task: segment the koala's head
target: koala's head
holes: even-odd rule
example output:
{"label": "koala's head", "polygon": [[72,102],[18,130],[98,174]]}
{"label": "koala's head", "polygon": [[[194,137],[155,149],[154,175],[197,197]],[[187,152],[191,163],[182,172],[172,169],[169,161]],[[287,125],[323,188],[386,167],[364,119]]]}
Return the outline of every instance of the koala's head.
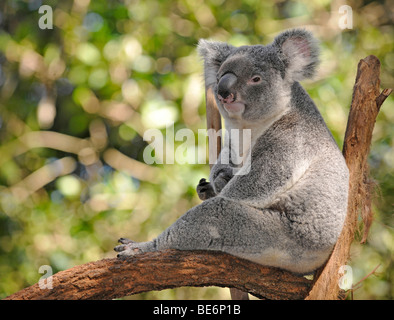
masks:
{"label": "koala's head", "polygon": [[304,30],[296,29],[283,32],[270,44],[265,46],[261,45],[234,47],[226,43],[200,40],[198,47],[200,55],[204,58],[205,79],[207,87],[212,87],[216,97],[221,115],[226,118],[239,118],[252,122],[267,117],[271,117],[287,108],[290,100],[291,87],[293,83],[313,76],[318,63],[318,55],[319,51],[317,43],[311,34]]}

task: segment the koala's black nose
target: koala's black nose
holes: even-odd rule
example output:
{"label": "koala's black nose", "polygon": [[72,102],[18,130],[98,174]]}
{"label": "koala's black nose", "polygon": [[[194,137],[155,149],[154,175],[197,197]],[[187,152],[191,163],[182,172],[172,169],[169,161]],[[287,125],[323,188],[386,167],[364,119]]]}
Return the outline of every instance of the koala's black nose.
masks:
{"label": "koala's black nose", "polygon": [[231,73],[227,73],[221,77],[218,84],[218,93],[219,99],[224,100],[228,100],[226,99],[231,97],[231,101],[224,101],[227,102],[233,102],[235,99],[235,93],[233,89],[233,87],[237,81],[237,78],[235,74]]}

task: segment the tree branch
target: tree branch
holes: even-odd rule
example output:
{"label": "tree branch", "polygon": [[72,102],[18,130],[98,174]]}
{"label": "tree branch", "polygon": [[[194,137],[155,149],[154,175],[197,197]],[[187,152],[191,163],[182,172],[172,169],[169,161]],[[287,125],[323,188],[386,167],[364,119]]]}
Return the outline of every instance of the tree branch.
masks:
{"label": "tree branch", "polygon": [[153,290],[160,290],[185,286],[193,286],[197,287],[206,286],[232,287],[244,291],[249,292],[257,297],[271,299],[303,299],[308,293],[311,281],[288,272],[273,268],[269,268],[219,252],[165,250],[167,251],[151,252],[142,254],[132,257],[125,261],[114,259],[105,259],[74,267],[70,269],[56,273],[52,279],[53,289],[40,289],[38,283],[7,297],[10,300],[57,299],[111,299]]}

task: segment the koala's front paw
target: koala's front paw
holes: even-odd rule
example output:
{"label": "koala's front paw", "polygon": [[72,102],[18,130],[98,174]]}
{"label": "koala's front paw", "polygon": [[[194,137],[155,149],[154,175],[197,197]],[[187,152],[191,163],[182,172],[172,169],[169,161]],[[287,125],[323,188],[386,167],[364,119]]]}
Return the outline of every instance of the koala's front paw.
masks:
{"label": "koala's front paw", "polygon": [[221,192],[221,191],[233,177],[233,172],[231,168],[223,168],[214,175],[214,182],[215,188],[217,192]]}
{"label": "koala's front paw", "polygon": [[204,178],[199,181],[199,183],[196,188],[199,198],[203,201],[216,196],[216,194],[211,183],[207,181]]}
{"label": "koala's front paw", "polygon": [[125,259],[130,256],[133,256],[141,252],[141,250],[138,246],[138,243],[133,241],[126,238],[121,238],[117,242],[122,243],[114,248],[115,252],[119,252],[117,256],[120,259]]}

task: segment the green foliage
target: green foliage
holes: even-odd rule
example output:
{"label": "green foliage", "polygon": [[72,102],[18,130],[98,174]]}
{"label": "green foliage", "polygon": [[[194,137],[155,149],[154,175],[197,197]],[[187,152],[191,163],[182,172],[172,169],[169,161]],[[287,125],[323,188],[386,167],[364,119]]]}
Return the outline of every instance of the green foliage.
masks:
{"label": "green foliage", "polygon": [[[286,28],[308,26],[321,41],[322,51],[320,72],[315,80],[304,84],[321,111],[338,144],[342,145],[358,60],[370,54],[376,55],[382,63],[381,88],[392,87],[394,63],[394,31],[388,2],[353,1],[349,3],[353,10],[353,30],[341,30],[338,26],[339,8],[329,1],[193,0],[164,1],[150,0],[73,0],[3,0],[0,5],[0,272],[0,299],[38,281],[42,275],[37,271],[41,265],[51,265],[54,272],[94,260],[116,256],[112,250],[118,237],[127,236],[140,242],[153,238],[188,209],[200,202],[194,190],[200,178],[209,176],[209,165],[170,164],[146,165],[143,161],[143,152],[148,143],[142,139],[147,129],[156,128],[165,133],[166,125],[174,122],[175,130],[187,127],[195,132],[206,127],[202,66],[196,52],[198,38],[212,38],[238,45],[270,42],[276,34]],[[366,275],[378,264],[382,264],[375,275],[369,277],[355,293],[354,298],[375,299],[392,299],[394,295],[393,277],[394,227],[393,213],[394,193],[394,117],[393,98],[389,97],[383,106],[376,124],[370,158],[371,173],[379,186],[375,207],[375,219],[367,245],[354,244],[351,264],[355,283]],[[212,299],[229,298],[228,290],[213,288],[182,288],[138,295],[131,298],[152,299]],[[53,8],[53,29],[40,29],[38,8],[45,4]]]}

